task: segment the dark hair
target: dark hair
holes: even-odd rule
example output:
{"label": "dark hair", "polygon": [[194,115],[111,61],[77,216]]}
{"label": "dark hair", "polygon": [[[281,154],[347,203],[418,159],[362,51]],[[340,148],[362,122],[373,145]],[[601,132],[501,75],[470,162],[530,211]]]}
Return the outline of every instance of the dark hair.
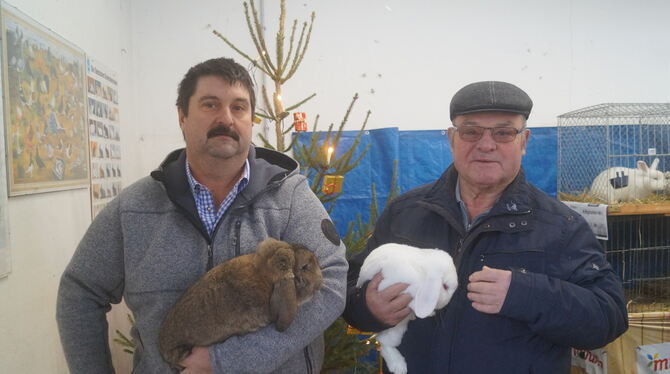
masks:
{"label": "dark hair", "polygon": [[255,113],[255,105],[256,101],[253,82],[247,70],[232,59],[226,58],[215,58],[200,63],[190,68],[183,78],[178,87],[178,95],[176,105],[185,115],[188,115],[188,106],[190,98],[195,92],[196,85],[200,77],[207,76],[214,76],[221,77],[230,84],[239,83],[246,88],[249,94],[252,114]]}

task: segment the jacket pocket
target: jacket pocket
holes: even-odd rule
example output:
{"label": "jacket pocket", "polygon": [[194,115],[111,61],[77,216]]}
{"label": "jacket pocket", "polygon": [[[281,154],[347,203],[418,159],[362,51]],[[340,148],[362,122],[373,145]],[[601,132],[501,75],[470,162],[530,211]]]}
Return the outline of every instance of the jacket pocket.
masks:
{"label": "jacket pocket", "polygon": [[546,258],[544,250],[538,249],[508,250],[510,249],[500,249],[484,253],[479,256],[479,268],[486,266],[497,269],[509,270],[522,272],[545,273],[546,267]]}

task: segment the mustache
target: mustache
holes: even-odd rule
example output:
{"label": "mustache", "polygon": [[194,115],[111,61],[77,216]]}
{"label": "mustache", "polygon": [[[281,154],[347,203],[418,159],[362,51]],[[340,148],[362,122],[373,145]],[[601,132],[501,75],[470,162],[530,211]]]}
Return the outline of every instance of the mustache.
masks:
{"label": "mustache", "polygon": [[207,136],[209,138],[222,135],[227,136],[235,140],[235,141],[239,141],[239,136],[233,129],[222,124],[218,124],[213,128],[208,131]]}

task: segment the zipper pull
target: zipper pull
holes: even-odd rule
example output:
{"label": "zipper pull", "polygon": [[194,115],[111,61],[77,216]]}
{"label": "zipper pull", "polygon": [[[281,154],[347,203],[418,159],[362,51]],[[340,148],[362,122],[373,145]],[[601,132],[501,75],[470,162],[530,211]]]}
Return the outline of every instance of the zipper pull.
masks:
{"label": "zipper pull", "polygon": [[208,244],[207,249],[208,256],[207,269],[208,270],[212,269],[213,265],[213,252],[212,245],[210,244]]}

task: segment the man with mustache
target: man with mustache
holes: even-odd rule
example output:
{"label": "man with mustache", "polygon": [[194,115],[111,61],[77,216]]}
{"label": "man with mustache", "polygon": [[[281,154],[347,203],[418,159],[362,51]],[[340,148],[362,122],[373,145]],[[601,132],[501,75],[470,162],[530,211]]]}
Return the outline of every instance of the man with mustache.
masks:
{"label": "man with mustache", "polygon": [[371,250],[382,244],[392,242],[445,250],[453,257],[459,277],[459,286],[449,304],[434,316],[411,321],[399,349],[407,361],[409,373],[506,373],[570,373],[570,348],[591,349],[603,347],[627,330],[627,313],[620,281],[606,260],[603,250],[583,217],[526,182],[521,166],[530,132],[525,126],[532,107],[531,97],[515,85],[495,80],[467,84],[455,94],[449,107],[453,127],[447,129],[454,162],[437,181],[417,188],[398,197],[381,215],[366,250],[350,261],[347,302],[344,317],[351,325],[365,331],[378,331],[394,326],[411,312],[408,305],[412,297],[402,292],[408,285],[399,283],[379,291],[381,273],[360,288],[355,287],[361,265]]}
{"label": "man with mustache", "polygon": [[124,299],[136,319],[131,334],[137,345],[134,351],[134,373],[171,373],[170,367],[161,359],[157,345],[159,329],[165,315],[184,291],[212,267],[231,258],[253,252],[259,243],[269,237],[303,245],[314,252],[322,269],[323,285],[310,302],[300,306],[297,316],[286,331],[279,333],[273,325],[208,347],[196,347],[180,365],[187,368],[182,373],[318,373],[323,361],[323,332],[343,311],[345,299],[347,264],[344,255],[344,247],[322,204],[310,189],[295,160],[284,154],[251,145],[255,98],[252,80],[245,68],[230,59],[216,58],[194,65],[186,74],[178,87],[177,112],[186,147],[171,152],[157,169],[122,191],[93,221],[62,276],[58,294],[57,317],[62,344],[71,373],[112,373],[105,315],[111,304]]}

